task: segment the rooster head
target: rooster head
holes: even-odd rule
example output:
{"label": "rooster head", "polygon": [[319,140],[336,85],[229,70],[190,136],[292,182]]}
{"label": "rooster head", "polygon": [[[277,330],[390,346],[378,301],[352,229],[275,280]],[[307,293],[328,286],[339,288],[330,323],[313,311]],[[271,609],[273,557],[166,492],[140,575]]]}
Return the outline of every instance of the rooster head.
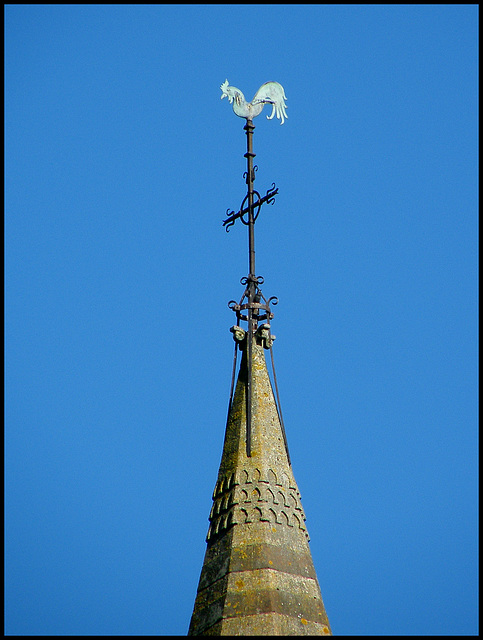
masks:
{"label": "rooster head", "polygon": [[221,99],[228,97],[230,104],[233,100],[233,96],[231,96],[229,91],[228,90],[229,84],[227,78],[224,83],[220,86],[220,88],[222,92]]}

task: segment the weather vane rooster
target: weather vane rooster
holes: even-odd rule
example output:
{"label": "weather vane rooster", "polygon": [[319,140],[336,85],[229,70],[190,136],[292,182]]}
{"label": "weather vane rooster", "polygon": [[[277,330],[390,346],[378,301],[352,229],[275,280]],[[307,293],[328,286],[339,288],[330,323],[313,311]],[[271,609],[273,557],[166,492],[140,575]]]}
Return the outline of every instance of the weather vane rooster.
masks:
{"label": "weather vane rooster", "polygon": [[271,119],[275,116],[281,120],[282,125],[287,117],[285,100],[286,98],[283,87],[277,82],[273,81],[265,83],[261,86],[250,103],[247,102],[242,92],[237,88],[229,85],[228,80],[226,80],[220,87],[222,92],[221,99],[227,97],[230,103],[233,104],[233,111],[238,116],[250,120],[259,115],[266,103],[272,104],[272,114],[266,118]]}

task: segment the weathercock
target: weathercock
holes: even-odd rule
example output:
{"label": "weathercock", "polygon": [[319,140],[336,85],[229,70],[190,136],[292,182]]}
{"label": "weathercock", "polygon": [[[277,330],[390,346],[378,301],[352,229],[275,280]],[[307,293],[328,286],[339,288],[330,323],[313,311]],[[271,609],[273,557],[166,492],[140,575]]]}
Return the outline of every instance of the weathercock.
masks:
{"label": "weathercock", "polygon": [[229,85],[227,79],[220,87],[222,92],[221,99],[227,97],[230,103],[233,104],[233,110],[237,116],[250,120],[259,115],[266,103],[272,104],[272,112],[268,119],[272,119],[274,115],[281,120],[282,125],[287,117],[285,100],[286,98],[283,87],[277,82],[272,81],[263,84],[254,96],[253,100],[249,104],[245,99],[243,93],[237,88]]}

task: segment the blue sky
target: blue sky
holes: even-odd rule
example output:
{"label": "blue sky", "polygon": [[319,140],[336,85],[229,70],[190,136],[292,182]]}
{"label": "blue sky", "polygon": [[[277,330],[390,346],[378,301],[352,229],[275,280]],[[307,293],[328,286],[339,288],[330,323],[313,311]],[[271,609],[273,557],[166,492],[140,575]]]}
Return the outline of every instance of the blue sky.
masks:
{"label": "blue sky", "polygon": [[268,122],[269,107],[255,120],[256,188],[264,194],[274,181],[279,190],[274,207],[265,206],[256,223],[257,274],[264,276],[263,294],[280,298],[272,324],[275,362],[290,453],[307,518],[312,553],[331,626],[336,635],[477,635],[477,586],[478,116],[478,5],[6,5],[5,10],[5,634],[10,635],[186,635],[204,555],[211,499],[221,455],[231,375],[234,315],[226,303],[243,295],[240,280],[248,271],[246,228],[239,224],[226,233],[221,224],[227,209],[237,210],[245,194],[244,126],[218,88],[226,78],[250,99],[262,83],[275,79],[286,88],[288,120]]}

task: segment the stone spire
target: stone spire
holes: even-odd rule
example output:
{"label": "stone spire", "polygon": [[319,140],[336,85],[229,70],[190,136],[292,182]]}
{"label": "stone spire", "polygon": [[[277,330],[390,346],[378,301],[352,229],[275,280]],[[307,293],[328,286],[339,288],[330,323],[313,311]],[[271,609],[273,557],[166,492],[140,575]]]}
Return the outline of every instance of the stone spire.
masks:
{"label": "stone spire", "polygon": [[[281,413],[275,374],[273,370],[277,404],[266,365],[264,351],[269,349],[273,366],[270,303],[277,304],[277,297],[265,299],[260,288],[264,278],[255,275],[254,224],[264,203],[271,204],[279,190],[273,185],[262,198],[253,186],[256,171],[252,142],[254,126],[251,118],[259,114],[265,103],[272,104],[273,112],[285,122],[285,94],[282,86],[275,82],[264,83],[249,105],[241,92],[226,81],[221,87],[223,97],[228,97],[237,115],[246,118],[247,152],[246,195],[237,214],[233,211],[223,223],[227,231],[239,219],[248,227],[249,275],[240,281],[246,287],[240,302],[230,301],[229,306],[236,313],[237,324],[231,328],[235,342],[232,388],[222,456],[211,509],[206,551],[188,635],[332,635],[308,545],[308,535],[299,493],[292,471]],[[233,392],[238,349],[243,352],[234,397]],[[246,332],[240,325],[241,320],[248,323]]]}
{"label": "stone spire", "polygon": [[247,455],[246,440],[247,434],[246,395],[248,368],[247,334],[239,327],[233,327],[234,338],[240,343],[243,353],[235,393],[228,418],[221,462],[214,492],[207,541],[207,547],[188,635],[332,635],[325,610],[309,547],[304,512],[288,456],[284,434],[265,361],[264,350],[271,341],[268,325],[261,325],[255,334],[251,351],[252,361],[252,411],[251,456]]}

